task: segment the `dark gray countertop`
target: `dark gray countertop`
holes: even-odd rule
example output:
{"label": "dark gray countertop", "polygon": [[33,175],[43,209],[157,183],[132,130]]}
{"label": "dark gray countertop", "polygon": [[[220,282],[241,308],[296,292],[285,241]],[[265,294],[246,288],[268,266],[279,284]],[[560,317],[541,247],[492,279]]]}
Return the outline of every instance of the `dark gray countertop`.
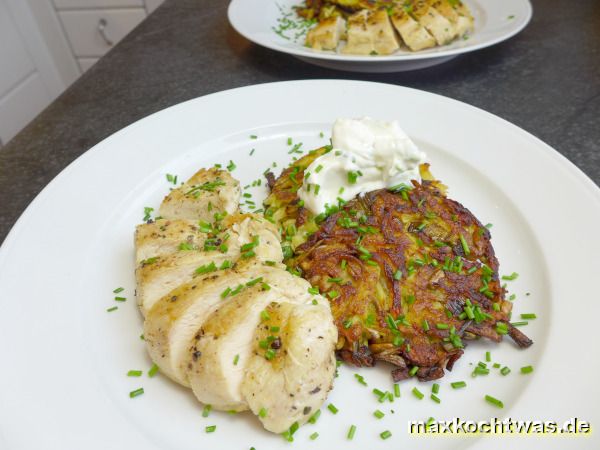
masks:
{"label": "dark gray countertop", "polygon": [[419,71],[395,74],[373,75],[342,72],[311,66],[294,58],[253,45],[240,36],[229,26],[226,16],[227,2],[203,0],[168,0],[162,6],[56,100],[25,129],[0,151],[0,242],[4,238],[19,216],[38,193],[67,165],[95,144],[125,126],[156,111],[192,98],[235,87],[282,80],[328,78],[361,79],[403,85],[441,94],[480,107],[512,122],[544,140],[573,162],[599,185],[600,181],[600,3],[596,0],[579,0],[567,6],[563,0],[533,0],[534,14],[532,21],[524,31],[507,42],[459,57],[445,64]]}

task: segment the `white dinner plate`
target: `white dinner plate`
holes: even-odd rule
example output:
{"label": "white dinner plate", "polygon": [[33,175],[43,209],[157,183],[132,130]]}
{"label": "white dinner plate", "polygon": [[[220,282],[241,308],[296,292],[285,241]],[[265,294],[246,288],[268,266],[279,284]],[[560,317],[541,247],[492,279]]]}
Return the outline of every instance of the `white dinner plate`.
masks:
{"label": "white dinner plate", "polygon": [[[441,405],[429,400],[432,383],[401,382],[401,397],[393,403],[378,403],[371,389],[392,390],[389,366],[361,370],[343,365],[328,400],[340,409],[336,416],[325,408],[317,424],[303,426],[296,434],[295,448],[331,449],[424,448],[505,448],[517,439],[509,436],[425,437],[408,434],[407,421],[458,418],[466,420],[504,418],[565,421],[572,418],[600,424],[599,344],[598,257],[600,253],[600,190],[564,157],[525,131],[475,107],[433,94],[390,85],[352,81],[318,80],[265,84],[221,92],[179,104],[134,123],[101,142],[70,165],[39,194],[19,220],[0,249],[0,334],[2,365],[0,372],[0,449],[7,450],[206,449],[291,448],[281,437],[265,432],[250,413],[232,415],[214,412],[206,419],[191,392],[158,375],[150,379],[145,372],[152,366],[141,339],[142,321],[134,300],[133,233],[147,206],[156,208],[170,187],[165,174],[177,175],[181,181],[199,168],[232,161],[238,166],[233,172],[244,186],[262,177],[262,172],[277,162],[276,174],[291,159],[288,137],[307,150],[326,143],[332,123],[338,117],[369,116],[382,119],[396,119],[430,159],[432,172],[449,186],[449,196],[469,207],[483,223],[492,222],[492,240],[500,261],[501,274],[520,273],[518,279],[506,283],[514,295],[515,321],[521,313],[535,313],[537,318],[521,329],[536,342],[528,350],[519,350],[509,339],[497,345],[487,342],[472,342],[453,370],[439,381]],[[598,433],[589,437],[521,437],[517,448],[598,448]],[[472,378],[470,374],[488,350],[493,361],[512,368],[506,377],[493,368],[491,375]],[[484,400],[486,393],[505,402],[500,410]],[[115,302],[113,290],[123,286],[126,302]],[[257,201],[265,194],[264,186],[248,189]],[[465,379],[467,388],[454,391],[449,383]],[[348,442],[346,434],[351,424],[357,425],[356,438]],[[427,396],[421,401],[410,393],[415,385]],[[145,370],[141,378],[125,376],[128,370]],[[369,387],[357,383],[354,373],[363,374]],[[129,393],[143,386],[145,394],[132,399]],[[520,374],[520,367],[533,365],[532,374]],[[377,408],[387,414],[379,421],[372,414]],[[378,433],[392,431],[392,437],[383,442]],[[215,433],[204,433],[208,425],[218,425]],[[315,431],[321,435],[313,442],[308,437]]]}
{"label": "white dinner plate", "polygon": [[461,54],[491,46],[512,37],[523,29],[532,17],[532,8],[529,0],[465,0],[471,10],[475,19],[475,30],[465,39],[459,39],[450,44],[416,52],[401,50],[389,56],[376,55],[372,56],[346,55],[330,51],[318,51],[305,47],[304,42],[306,29],[294,11],[293,7],[302,4],[302,0],[231,0],[228,11],[229,21],[238,32],[252,42],[271,49],[292,55],[310,63],[333,69],[361,72],[396,72],[420,69],[445,62]]}

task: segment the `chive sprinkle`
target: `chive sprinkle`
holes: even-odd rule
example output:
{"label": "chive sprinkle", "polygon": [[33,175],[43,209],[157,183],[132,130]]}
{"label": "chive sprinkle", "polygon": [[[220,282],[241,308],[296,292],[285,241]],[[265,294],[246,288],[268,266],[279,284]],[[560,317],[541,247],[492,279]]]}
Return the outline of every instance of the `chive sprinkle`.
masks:
{"label": "chive sprinkle", "polygon": [[331,402],[327,407],[330,412],[334,414],[334,415],[338,413],[339,410]]}
{"label": "chive sprinkle", "polygon": [[259,412],[259,414],[258,414],[260,418],[265,418],[267,416],[268,412],[266,408],[262,407]]}
{"label": "chive sprinkle", "polygon": [[317,410],[308,420],[309,423],[314,424],[316,423],[321,414],[321,410]]}
{"label": "chive sprinkle", "polygon": [[114,306],[110,308],[109,308],[105,311],[110,312],[117,310],[118,308],[118,306]]}
{"label": "chive sprinkle", "polygon": [[349,429],[347,434],[347,438],[348,440],[352,440],[354,436],[356,431],[356,427],[355,425],[351,425]]}
{"label": "chive sprinkle", "polygon": [[499,408],[503,408],[504,406],[503,402],[491,396],[487,395],[486,394],[485,399],[486,401],[491,404]]}
{"label": "chive sprinkle", "polygon": [[518,273],[516,272],[514,272],[510,275],[504,275],[500,278],[502,278],[502,280],[506,280],[510,281],[514,280],[518,278]]}
{"label": "chive sprinkle", "polygon": [[439,393],[440,385],[438,383],[434,383],[432,386],[432,393],[437,394]]}
{"label": "chive sprinkle", "polygon": [[205,432],[207,433],[211,433],[215,432],[216,428],[216,425],[211,425],[213,426],[209,426],[205,427]]}
{"label": "chive sprinkle", "polygon": [[153,364],[151,368],[150,368],[148,372],[148,376],[151,378],[155,376],[158,372],[159,371],[159,367],[157,364]]}
{"label": "chive sprinkle", "polygon": [[463,388],[467,386],[466,382],[462,381],[457,381],[459,382],[453,382],[451,383],[451,387],[454,389],[458,389]]}
{"label": "chive sprinkle", "polygon": [[491,353],[490,351],[486,351],[485,356],[486,363],[487,362],[491,362]]}
{"label": "chive sprinkle", "polygon": [[410,377],[411,376],[414,376],[417,372],[419,370],[419,366],[413,366],[408,373]]}
{"label": "chive sprinkle", "polygon": [[422,400],[424,398],[424,394],[417,389],[419,388],[414,387],[412,390],[413,395],[419,399],[420,400]]}
{"label": "chive sprinkle", "polygon": [[467,257],[470,253],[470,250],[468,245],[463,235],[461,233],[460,236],[460,241],[464,252]]}
{"label": "chive sprinkle", "polygon": [[508,374],[512,371],[507,366],[503,366],[505,367],[502,367],[501,371],[500,371],[503,376],[509,375]]}
{"label": "chive sprinkle", "polygon": [[128,377],[138,377],[142,376],[143,372],[140,370],[129,370],[127,374]]}
{"label": "chive sprinkle", "polygon": [[430,397],[433,401],[439,404],[440,402],[441,404],[441,400],[434,394],[431,394]]}
{"label": "chive sprinkle", "polygon": [[400,391],[400,387],[399,384],[395,383],[394,386],[394,394],[396,398],[399,398],[401,395]]}
{"label": "chive sprinkle", "polygon": [[520,370],[522,374],[528,374],[534,371],[533,366],[529,365],[529,366],[520,367],[522,368]]}
{"label": "chive sprinkle", "polygon": [[520,315],[522,319],[526,319],[530,320],[532,319],[536,319],[537,317],[535,313],[525,313]]}
{"label": "chive sprinkle", "polygon": [[380,419],[384,417],[385,415],[382,411],[378,410],[377,410],[372,414],[378,419]]}
{"label": "chive sprinkle", "polygon": [[144,389],[142,388],[140,388],[130,392],[129,394],[130,398],[134,398],[143,394],[144,394]]}
{"label": "chive sprinkle", "polygon": [[113,293],[117,294],[125,290],[124,289],[123,287],[119,287],[115,289],[114,288]]}
{"label": "chive sprinkle", "polygon": [[308,437],[312,440],[314,440],[318,438],[319,434],[318,432],[315,432],[313,433]]}
{"label": "chive sprinkle", "polygon": [[116,296],[115,295],[114,300],[120,302],[125,302],[126,300],[126,298],[124,297]]}
{"label": "chive sprinkle", "polygon": [[208,417],[211,411],[212,407],[210,404],[206,404],[203,409],[202,416],[206,418],[207,417]]}
{"label": "chive sprinkle", "polygon": [[381,433],[380,434],[381,439],[385,440],[391,437],[392,435],[392,433],[388,430],[385,431]]}
{"label": "chive sprinkle", "polygon": [[239,354],[236,354],[233,360],[233,365],[237,365],[239,361]]}

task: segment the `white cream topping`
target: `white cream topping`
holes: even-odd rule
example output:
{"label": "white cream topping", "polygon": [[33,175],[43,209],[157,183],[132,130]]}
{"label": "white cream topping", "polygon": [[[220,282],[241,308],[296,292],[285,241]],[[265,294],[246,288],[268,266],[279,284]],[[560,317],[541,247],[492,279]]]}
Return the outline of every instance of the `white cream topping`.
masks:
{"label": "white cream topping", "polygon": [[338,119],[333,126],[332,137],[333,150],[319,157],[307,168],[303,184],[298,193],[305,206],[315,215],[325,211],[327,205],[332,206],[338,204],[338,198],[347,201],[362,193],[404,184],[411,185],[410,180],[420,181],[419,165],[427,160],[425,153],[421,152],[395,121],[390,122],[380,121],[366,117],[359,119]]}

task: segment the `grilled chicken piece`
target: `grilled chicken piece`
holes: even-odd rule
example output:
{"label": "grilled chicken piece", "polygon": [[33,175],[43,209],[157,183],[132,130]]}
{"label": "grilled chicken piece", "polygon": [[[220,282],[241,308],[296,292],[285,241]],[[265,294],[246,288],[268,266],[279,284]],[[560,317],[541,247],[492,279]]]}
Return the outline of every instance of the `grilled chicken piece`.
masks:
{"label": "grilled chicken piece", "polygon": [[223,229],[221,224],[217,222],[204,230],[207,236],[202,247],[196,248],[179,250],[175,253],[159,256],[154,256],[141,261],[136,269],[136,293],[138,304],[143,314],[150,309],[154,303],[178,286],[191,280],[199,267],[213,264],[219,267],[226,261],[233,263],[241,256],[255,257],[261,261],[281,261],[281,247],[279,242],[277,229],[270,223],[260,216],[249,214],[229,217],[224,220],[223,224],[233,224],[228,228]]}
{"label": "grilled chicken piece", "polygon": [[341,52],[348,54],[355,54],[368,55],[373,53],[383,55],[391,54],[399,48],[399,44],[387,13],[384,9],[370,12],[367,10],[362,10],[348,18],[347,44]]}
{"label": "grilled chicken piece", "polygon": [[[462,3],[460,5],[453,6],[453,2],[446,0],[436,0],[431,3],[431,6],[437,10],[442,15],[451,22],[456,32],[457,36],[462,36],[472,30],[473,26],[473,19],[469,11]],[[468,15],[464,15],[465,10]]]}
{"label": "grilled chicken piece", "polygon": [[306,45],[316,50],[336,50],[340,40],[345,37],[346,29],[346,22],[341,16],[335,16],[321,21],[313,28],[308,33],[306,39]]}
{"label": "grilled chicken piece", "polygon": [[391,16],[391,20],[395,28],[408,48],[413,51],[417,51],[433,47],[437,44],[433,36],[418,22],[412,17],[401,7],[394,8]]}
{"label": "grilled chicken piece", "polygon": [[[291,239],[295,247],[286,253],[293,255],[284,261],[289,268],[297,271],[321,292],[336,292],[330,296],[332,312],[339,332],[338,355],[346,361],[359,366],[372,366],[379,360],[394,364],[393,379],[398,380],[408,378],[411,368],[417,367],[416,376],[423,381],[441,377],[460,357],[468,340],[483,337],[499,342],[507,333],[519,347],[528,347],[533,342],[510,325],[511,302],[507,301],[498,274],[499,265],[490,241],[490,232],[465,207],[445,196],[446,188],[429,174],[428,165],[421,165],[422,182],[393,192],[383,190],[366,193],[343,205],[329,215],[311,216],[306,209],[298,205],[297,191],[299,184],[289,186],[289,171],[294,170],[296,180],[304,180],[304,169],[328,149],[319,149],[295,162],[272,184],[272,192],[265,202],[265,215],[274,219],[282,228],[284,241]],[[292,237],[287,235],[288,230],[298,230]]]}
{"label": "grilled chicken piece", "polygon": [[[331,312],[327,301],[318,295],[315,302],[301,304],[283,303],[272,303],[266,309],[268,318],[260,323],[254,338],[254,347],[247,364],[246,373],[241,390],[250,408],[259,418],[267,430],[277,433],[287,430],[295,422],[301,425],[307,421],[322,405],[331,389],[336,366],[334,350],[337,339],[337,330],[332,324]],[[273,359],[267,359],[263,348],[265,341],[274,354]],[[264,408],[266,417],[260,417],[259,413]]]}
{"label": "grilled chicken piece", "polygon": [[[187,373],[189,361],[188,354],[191,340],[211,314],[225,302],[221,295],[227,288],[234,288],[242,281],[255,279],[263,275],[265,271],[264,267],[261,263],[254,260],[243,260],[230,269],[218,270],[198,277],[190,282],[180,285],[156,302],[147,314],[144,326],[145,341],[152,360],[160,367],[162,372],[175,381],[189,388]],[[277,267],[283,267],[278,262]]]}
{"label": "grilled chicken piece", "polygon": [[212,168],[200,170],[181,186],[172,190],[170,194],[165,197],[159,209],[159,215],[165,219],[177,219],[200,220],[211,222],[215,214],[227,213],[231,214],[237,211],[241,194],[239,182],[226,171]]}
{"label": "grilled chicken piece", "polygon": [[203,247],[208,235],[200,231],[197,221],[178,219],[161,219],[154,221],[138,225],[136,229],[135,237],[136,265],[142,261],[157,256],[161,256],[175,253],[184,248],[194,249]]}
{"label": "grilled chicken piece", "polygon": [[[190,384],[197,398],[204,403],[211,404],[214,409],[242,411],[249,407],[241,388],[246,373],[248,361],[256,349],[253,337],[257,328],[266,317],[263,312],[272,302],[279,303],[283,302],[297,304],[311,302],[313,297],[307,291],[310,286],[306,281],[283,270],[265,266],[259,279],[241,276],[234,280],[231,289],[236,290],[236,286],[241,286],[239,293],[227,297],[225,302],[207,318],[193,338],[189,350],[188,359],[191,363],[188,373]],[[269,389],[264,384],[267,380],[258,383],[264,389]],[[329,350],[328,358],[333,350],[333,344]],[[331,383],[332,376],[323,383]],[[286,373],[282,371],[280,376],[285,377]],[[253,391],[246,391],[250,396]]]}
{"label": "grilled chicken piece", "polygon": [[420,0],[414,3],[413,2],[412,14],[416,20],[428,30],[435,39],[438,45],[445,45],[454,39],[458,34],[456,27],[450,20],[440,13],[437,9],[432,6],[435,0]]}

